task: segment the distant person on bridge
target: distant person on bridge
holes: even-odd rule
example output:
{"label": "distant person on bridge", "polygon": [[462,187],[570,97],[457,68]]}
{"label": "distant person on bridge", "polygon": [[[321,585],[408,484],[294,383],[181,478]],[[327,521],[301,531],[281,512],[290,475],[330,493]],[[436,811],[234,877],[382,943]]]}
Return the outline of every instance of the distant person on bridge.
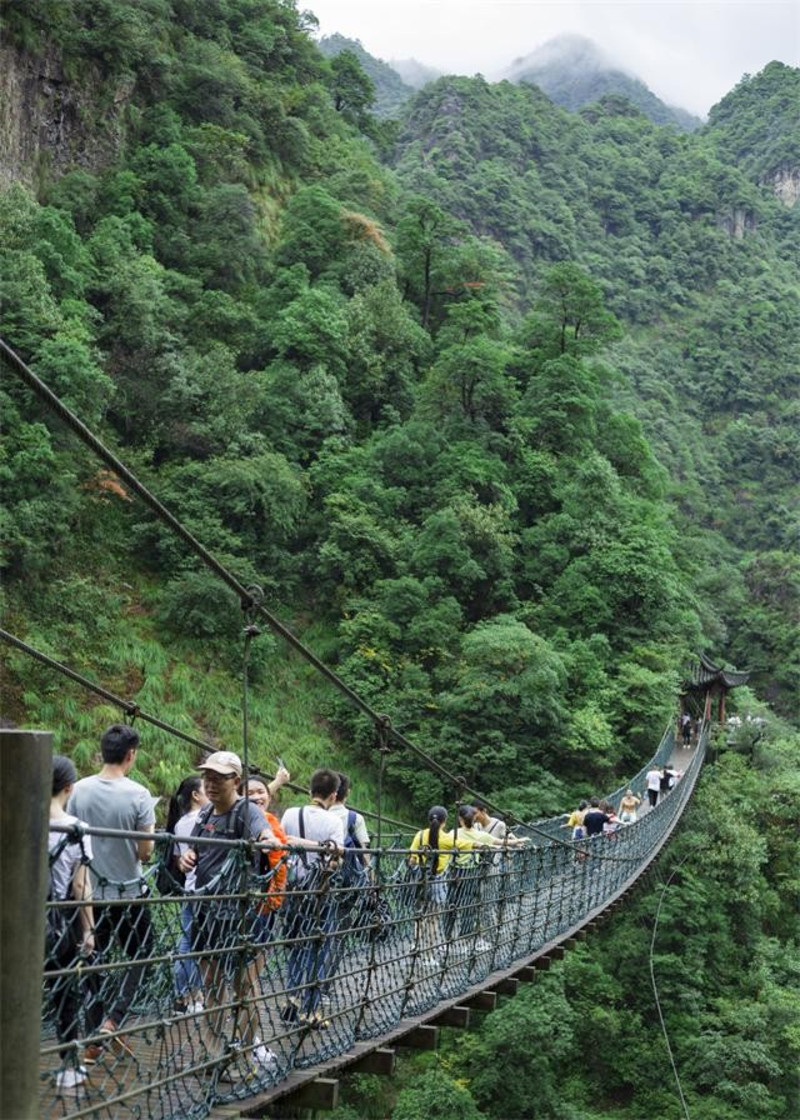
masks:
{"label": "distant person on bridge", "polygon": [[[73,909],[49,907],[47,913],[44,972],[72,970],[78,956],[88,963],[94,954],[94,917],[91,905]],[[92,896],[87,861],[92,859],[92,844],[89,835],[73,841],[67,833],[50,830],[48,840],[50,863],[48,899],[53,902],[67,900],[88,901]],[[72,1043],[78,1038],[82,980],[71,971],[46,981],[59,1043]],[[65,811],[76,781],[76,771],[70,759],[57,755],[52,760],[52,796],[49,815],[50,823],[67,826],[80,823]],[[78,1062],[75,1047],[69,1046],[59,1050],[63,1065],[56,1075],[56,1085],[61,1090],[73,1090],[88,1078],[86,1067]],[[93,986],[95,977],[87,978],[86,983]]]}
{"label": "distant person on bridge", "polygon": [[[523,843],[512,836],[502,841],[475,827],[475,808],[469,804],[459,807],[458,824],[454,838],[455,853],[447,887],[446,909],[443,924],[445,938],[450,939],[454,932],[457,916],[459,920],[459,933],[462,938],[473,934],[477,928],[480,905],[481,882],[485,877],[485,869],[481,868],[479,849],[488,848],[502,849],[507,844],[518,846]],[[475,946],[480,952],[492,947],[490,943],[479,940]]]}
{"label": "distant person on bridge", "polygon": [[633,792],[629,787],[620,801],[620,811],[619,818],[622,824],[629,824],[636,822],[638,808],[642,801]]}
{"label": "distant person on bridge", "polygon": [[569,815],[563,826],[564,827],[570,829],[571,838],[575,840],[582,839],[585,837],[584,819],[589,808],[589,802],[584,799],[579,802],[579,807]]}
{"label": "distant person on bridge", "polygon": [[294,877],[293,891],[284,910],[286,921],[283,935],[292,942],[288,950],[287,975],[288,1000],[280,1013],[283,1022],[323,1030],[329,1025],[319,1010],[333,949],[332,938],[336,922],[335,900],[329,890],[325,872],[334,868],[334,864],[321,862],[322,853],[327,850],[337,862],[344,852],[345,832],[343,817],[328,812],[336,800],[340,782],[339,772],[322,767],[313,773],[310,782],[310,805],[289,808],[284,814],[282,824],[290,838],[296,836],[314,843],[318,850],[301,852],[293,855],[292,866]]}
{"label": "distant person on bridge", "polygon": [[[202,977],[196,959],[186,955],[192,953],[193,941],[193,908],[191,902],[184,898],[180,912],[181,936],[177,949],[178,957],[174,965],[174,977],[176,993],[175,1010],[181,1013],[197,1013],[203,1010]],[[169,803],[165,830],[179,838],[187,839],[193,832],[201,809],[208,804],[201,776],[196,774],[184,778]],[[196,870],[193,868],[186,877],[183,888],[188,895],[195,890]],[[175,862],[189,849],[189,844],[176,843],[173,850]]]}
{"label": "distant person on bridge", "polygon": [[489,815],[487,805],[481,800],[475,800],[473,804],[476,825],[483,831],[497,839],[501,840],[505,839],[508,831],[507,826],[503,820]]}
{"label": "distant person on bridge", "polygon": [[[340,781],[336,799],[328,811],[335,818],[341,820],[344,831],[345,852],[342,869],[346,886],[351,880],[354,887],[366,885],[370,863],[368,851],[370,838],[363,815],[348,807],[346,803],[351,791],[351,781],[347,775],[339,772]],[[344,898],[344,908],[349,909],[356,898],[349,899]]]}
{"label": "distant person on bridge", "polygon": [[[149,911],[146,905],[104,906],[103,900],[135,896],[144,897],[147,893],[142,877],[142,862],[150,858],[154,841],[96,836],[93,845],[94,856],[90,869],[96,906],[95,942],[98,952],[107,955],[112,944],[116,944],[122,956],[134,960],[152,955],[153,935]],[[114,724],[105,731],[101,739],[103,765],[99,773],[76,782],[67,810],[92,827],[153,833],[155,822],[154,799],[146,788],[128,777],[135,764],[140,741],[138,732],[128,725]],[[121,971],[122,979],[115,998],[100,1027],[100,1033],[109,1035],[108,1043],[118,1056],[133,1056],[129,1041],[119,1031],[132,1006],[143,977],[144,966],[133,965]],[[89,1043],[84,1056],[84,1062],[96,1062],[102,1052],[101,1043]]]}
{"label": "distant person on bridge", "polygon": [[661,787],[661,782],[662,772],[658,767],[654,766],[648,772],[646,776],[646,786],[650,808],[654,808],[657,804]]}
{"label": "distant person on bridge", "polygon": [[602,808],[599,798],[593,796],[590,801],[590,806],[585,815],[583,824],[586,837],[590,839],[602,835],[604,830],[604,826],[609,823],[611,819],[607,812]]}
{"label": "distant person on bridge", "polygon": [[692,724],[692,719],[688,712],[683,712],[680,719],[680,727],[684,749],[689,749],[691,744]]}

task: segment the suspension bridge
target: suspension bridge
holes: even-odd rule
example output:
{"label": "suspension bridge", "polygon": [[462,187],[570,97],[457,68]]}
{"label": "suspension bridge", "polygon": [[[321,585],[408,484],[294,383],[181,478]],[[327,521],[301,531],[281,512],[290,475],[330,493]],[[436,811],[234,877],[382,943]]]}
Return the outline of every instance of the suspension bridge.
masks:
{"label": "suspension bridge", "polygon": [[[243,680],[243,756],[248,774],[247,644],[257,622],[264,622],[312,665],[374,725],[379,763],[378,817],[369,878],[356,887],[345,884],[340,860],[323,855],[314,882],[287,886],[280,906],[264,915],[270,877],[254,873],[252,842],[197,839],[192,842],[227,844],[226,873],[209,887],[186,896],[178,886],[163,895],[155,888],[157,866],[135,882],[109,884],[112,896],[92,903],[109,923],[124,922],[145,932],[102,957],[49,961],[43,975],[39,1092],[39,1116],[195,1120],[226,1115],[262,1115],[284,1096],[319,1106],[333,1104],[338,1070],[387,1070],[396,1045],[433,1046],[439,1025],[467,1025],[471,1009],[488,1009],[563,951],[612,908],[645,874],[677,826],[693,792],[706,753],[712,681],[704,679],[707,699],[702,728],[694,746],[677,757],[674,732],[668,728],[652,758],[625,784],[642,791],[646,770],[678,761],[681,778],[659,803],[610,836],[572,840],[559,818],[528,824],[510,817],[399,732],[267,610],[257,587],[244,587],[0,339],[0,355],[21,380],[238,596],[247,620]],[[383,816],[380,789],[389,748],[412,753],[455,788],[462,803],[479,796],[496,815],[506,817],[525,841],[464,865],[443,897],[433,898],[408,858],[409,832]],[[133,698],[119,697],[4,630],[0,639],[118,706],[129,717],[160,727],[207,753],[211,746],[141,710]],[[175,1008],[175,973],[211,956],[229,983],[222,1004]],[[187,931],[222,910],[237,917],[225,945],[197,949]],[[135,992],[122,1031],[99,1033],[95,1010],[111,1004],[121,988]],[[96,834],[119,844],[152,839],[152,835],[74,827],[63,835],[65,845]],[[71,923],[86,902],[47,901],[48,922]],[[299,969],[301,995],[312,992],[322,1011],[313,1019],[296,1013]],[[63,1070],[84,1067],[86,1075],[69,1081]],[[624,791],[616,790],[607,799],[617,807]]]}
{"label": "suspension bridge", "polygon": [[[230,880],[190,896],[156,893],[154,867],[139,883],[115,884],[122,897],[94,905],[118,914],[147,913],[148,936],[96,963],[80,958],[44,973],[39,1114],[43,1117],[142,1117],[177,1120],[227,1115],[258,1116],[289,1093],[318,1106],[334,1104],[337,1071],[389,1069],[395,1046],[434,1047],[438,1025],[467,1025],[471,1009],[488,1009],[567,948],[621,899],[652,864],[678,824],[692,794],[705,753],[707,730],[692,750],[675,752],[673,732],[668,731],[649,765],[665,765],[679,755],[686,766],[679,780],[657,805],[612,835],[580,840],[562,839],[563,817],[528,826],[525,846],[494,851],[459,876],[458,889],[438,904],[426,899],[423,882],[409,872],[407,838],[395,836],[371,852],[372,877],[358,888],[345,888],[334,864],[321,872],[313,887],[289,888],[265,939],[258,919],[270,879],[253,874],[251,841],[215,841],[230,846],[229,867],[236,870],[236,890]],[[224,1020],[214,1033],[210,1028],[216,1007],[175,1008],[175,969],[211,954],[232,976],[256,965],[257,982],[243,994],[232,986],[221,1007]],[[182,940],[182,911],[189,904],[195,920],[221,906],[237,908],[237,938],[218,949],[198,951]],[[91,1030],[92,1006],[109,1006],[129,970],[137,973],[135,997],[119,1038]],[[304,961],[302,989],[319,993],[323,1015],[316,1021],[289,1014],[298,989],[288,981],[298,954]],[[76,1023],[68,1046],[53,1030],[59,1001],[69,992]],[[93,1046],[97,1052],[83,1082],[67,1089],[59,1085],[58,1071],[80,1063]],[[76,910],[80,902],[48,902],[48,909]],[[65,843],[99,831],[65,831]],[[119,833],[119,843],[151,834]],[[641,789],[644,769],[631,783]],[[623,789],[608,798],[618,804]]]}

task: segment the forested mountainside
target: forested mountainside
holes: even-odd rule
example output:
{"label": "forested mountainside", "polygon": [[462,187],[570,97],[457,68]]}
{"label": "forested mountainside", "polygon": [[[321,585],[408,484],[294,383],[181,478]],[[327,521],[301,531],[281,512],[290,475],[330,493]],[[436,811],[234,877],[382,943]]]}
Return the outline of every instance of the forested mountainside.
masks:
{"label": "forested mountainside", "polygon": [[571,110],[578,110],[609,95],[622,97],[634,105],[655,124],[664,125],[672,124],[682,131],[692,132],[701,124],[700,119],[684,109],[666,104],[653,93],[644,82],[611,63],[591,41],[578,35],[562,35],[545,43],[530,54],[514,61],[508,72],[509,80],[537,85],[558,105]]}
{"label": "forested mountainside", "polygon": [[[667,942],[657,956],[695,1119],[796,1116],[797,733],[777,717],[796,718],[798,695],[798,244],[796,71],[775,63],[737,87],[693,136],[657,127],[617,97],[568,114],[531,87],[442,78],[410,102],[397,140],[366,111],[367,80],[353,65],[334,67],[312,42],[313,20],[287,0],[28,0],[3,6],[0,120],[0,333],[243,582],[261,584],[268,604],[406,734],[497,800],[528,817],[568,809],[573,799],[625,778],[651,750],[670,715],[685,663],[699,649],[756,672],[737,704],[769,721],[746,727],[708,772],[667,903]],[[233,746],[241,737],[241,614],[238,602],[3,370],[3,616],[7,629],[187,731]],[[547,1117],[672,1115],[661,1042],[646,987],[646,939],[656,899],[633,903],[626,924],[444,1058],[390,1102],[397,1116],[478,1117]],[[369,730],[265,634],[251,653],[254,760],[269,768],[279,752],[300,775],[330,757],[359,774],[359,799],[369,802],[375,749]],[[5,659],[5,715],[53,729],[83,771],[91,767],[99,730],[118,714],[15,652]],[[398,811],[409,817],[453,791],[395,752],[387,769]],[[141,776],[165,794],[194,762],[182,745],[149,728]],[[354,1108],[386,1116],[387,1102],[370,1090]]]}
{"label": "forested mountainside", "polygon": [[[576,116],[555,108],[535,89],[463,79],[443,80],[419,93],[408,116],[396,163],[402,179],[495,246],[508,304],[524,311],[547,270],[564,258],[581,265],[600,287],[604,303],[626,327],[603,355],[622,377],[615,392],[640,419],[659,462],[666,467],[683,557],[693,568],[692,586],[705,589],[704,626],[737,662],[761,669],[765,644],[778,656],[763,683],[771,695],[789,713],[796,707],[797,661],[796,481],[798,474],[797,377],[799,336],[797,275],[798,210],[782,202],[774,148],[779,144],[785,169],[799,128],[785,106],[797,103],[796,72],[774,63],[759,77],[743,83],[716,110],[708,127],[690,138],[651,125],[627,103],[606,99]],[[754,129],[754,87],[764,91],[764,104],[775,104],[780,124],[764,126],[746,167],[722,158],[730,143],[737,99],[742,106],[741,130]],[[752,595],[759,600],[758,625],[738,605]],[[771,603],[763,595],[769,585],[779,594]]]}
{"label": "forested mountainside", "polygon": [[[797,72],[776,64],[736,89],[694,137],[655,127],[627,103],[608,98],[576,115],[557,108],[533,87],[444,78],[418,93],[407,111],[389,170],[377,160],[356,74],[334,70],[309,39],[307,18],[285,3],[249,0],[229,5],[92,3],[92,20],[43,0],[8,10],[4,37],[17,81],[16,115],[38,113],[42,137],[55,106],[70,105],[51,170],[49,147],[18,153],[18,179],[3,195],[4,334],[91,424],[100,424],[196,532],[291,618],[316,618],[343,673],[445,760],[534,814],[557,809],[580,780],[603,780],[634,761],[658,733],[688,655],[703,646],[755,670],[755,687],[784,714],[797,712],[797,534],[798,211],[780,199],[766,169],[791,169]],[[56,579],[73,581],[92,535],[112,536],[97,564],[130,563],[147,578],[132,595],[165,636],[226,641],[236,632],[235,614],[173,540],[134,503],[96,500],[96,470],[11,386],[8,598],[34,617]],[[751,166],[740,147],[761,101],[780,121],[761,130]],[[90,138],[112,118],[116,142],[97,157]],[[439,790],[396,761],[397,774],[433,797]],[[349,743],[360,744],[361,729],[339,711]]]}

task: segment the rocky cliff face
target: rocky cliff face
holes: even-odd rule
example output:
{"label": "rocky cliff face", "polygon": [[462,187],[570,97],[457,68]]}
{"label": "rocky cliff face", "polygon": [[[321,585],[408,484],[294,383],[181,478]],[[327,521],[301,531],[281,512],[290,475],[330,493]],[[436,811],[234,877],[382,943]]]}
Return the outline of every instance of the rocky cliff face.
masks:
{"label": "rocky cliff face", "polygon": [[771,184],[776,195],[787,207],[791,208],[795,206],[800,198],[800,168],[783,168],[774,173],[771,179]]}
{"label": "rocky cliff face", "polygon": [[0,187],[18,181],[37,188],[45,176],[59,175],[76,168],[96,170],[113,161],[119,150],[124,132],[124,111],[133,91],[133,81],[110,90],[94,79],[91,73],[82,75],[79,80],[67,80],[57,52],[51,51],[35,56],[9,45],[0,48]]}

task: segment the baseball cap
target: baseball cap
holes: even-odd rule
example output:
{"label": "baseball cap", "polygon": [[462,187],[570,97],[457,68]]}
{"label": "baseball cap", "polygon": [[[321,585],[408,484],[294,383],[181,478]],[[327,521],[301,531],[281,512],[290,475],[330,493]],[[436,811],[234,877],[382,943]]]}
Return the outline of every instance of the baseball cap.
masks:
{"label": "baseball cap", "polygon": [[236,753],[229,751],[218,751],[211,754],[203,761],[198,765],[197,769],[202,770],[210,770],[227,775],[232,773],[241,778],[242,774],[242,763],[240,758]]}

